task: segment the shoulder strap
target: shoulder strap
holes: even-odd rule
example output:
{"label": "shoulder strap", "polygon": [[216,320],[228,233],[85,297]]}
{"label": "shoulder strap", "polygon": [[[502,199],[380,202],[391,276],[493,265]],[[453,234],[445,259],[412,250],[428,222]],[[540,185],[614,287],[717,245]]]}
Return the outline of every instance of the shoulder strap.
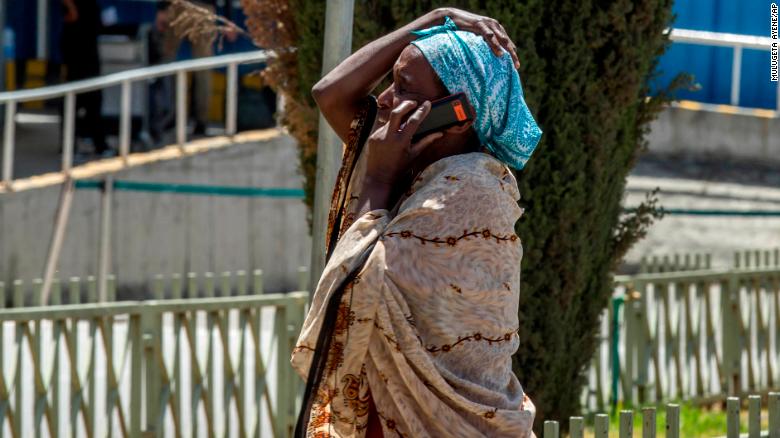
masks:
{"label": "shoulder strap", "polygon": [[318,334],[299,412],[293,437],[298,438],[305,438],[308,427],[310,416],[317,390],[322,380],[326,365],[328,353],[331,347],[332,335],[338,315],[338,311],[346,286],[355,279],[376,245],[376,240],[362,253],[362,260],[357,265],[341,282],[330,298],[326,305],[323,321]]}
{"label": "shoulder strap", "polygon": [[353,120],[341,165],[333,191],[326,235],[326,264],[330,257],[339,238],[339,231],[342,227],[347,189],[356,164],[374,124],[377,112],[377,102],[373,94],[365,97],[360,109]]}
{"label": "shoulder strap", "polygon": [[[343,218],[346,193],[355,165],[374,124],[377,111],[376,97],[369,95],[364,100],[360,110],[353,121],[332,196],[326,239],[327,244],[326,253],[326,263],[330,258],[338,240]],[[350,272],[331,296],[327,304],[323,321],[317,340],[294,433],[295,438],[305,438],[308,427],[309,416],[316,396],[315,392],[321,381],[340,302],[346,285],[355,278],[363,263],[359,263],[352,273]],[[371,253],[374,243],[364,252],[364,257]]]}

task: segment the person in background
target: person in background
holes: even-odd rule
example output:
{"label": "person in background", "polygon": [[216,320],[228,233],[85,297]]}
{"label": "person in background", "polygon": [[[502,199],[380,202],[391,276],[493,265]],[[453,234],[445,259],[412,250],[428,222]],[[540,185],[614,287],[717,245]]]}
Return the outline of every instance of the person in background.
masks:
{"label": "person in background", "polygon": [[[157,59],[161,64],[174,61],[181,43],[181,39],[170,26],[170,22],[173,18],[169,10],[170,1],[159,1],[155,24],[152,30],[151,44],[156,47],[152,48],[158,55]],[[209,96],[211,91],[210,70],[204,70],[194,73],[193,80],[192,111],[195,121],[193,135],[204,135],[207,127],[209,104]],[[192,43],[192,57],[206,57],[211,56],[215,53],[211,44],[201,41]],[[219,0],[206,0],[204,1],[193,1],[192,3],[206,8],[212,13],[217,11]],[[229,19],[232,15],[232,9],[231,0],[224,0],[225,4],[223,15]],[[225,34],[230,41],[235,40],[235,34]]]}
{"label": "person in background", "polygon": [[[98,38],[100,31],[100,10],[97,0],[63,0],[63,26],[61,44],[63,63],[66,69],[65,79],[69,82],[100,76],[100,58],[98,48]],[[100,90],[78,94],[76,98],[76,109],[75,132],[77,139],[89,138],[94,146],[94,153],[103,156],[112,156],[116,153],[108,146],[101,118],[102,94]],[[79,152],[77,145],[74,153]]]}

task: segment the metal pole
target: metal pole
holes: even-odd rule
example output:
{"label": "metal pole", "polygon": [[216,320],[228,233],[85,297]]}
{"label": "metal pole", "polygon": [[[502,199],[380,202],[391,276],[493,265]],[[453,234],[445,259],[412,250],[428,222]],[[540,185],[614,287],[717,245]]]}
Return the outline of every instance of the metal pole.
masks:
{"label": "metal pole", "polygon": [[731,105],[738,106],[739,104],[739,100],[741,80],[741,70],[742,48],[741,46],[734,46],[733,52],[732,75],[731,93],[730,94]]}
{"label": "metal pole", "polygon": [[15,135],[15,123],[16,101],[10,101],[5,104],[5,120],[3,150],[3,158],[2,181],[9,188],[13,177],[13,162]]}
{"label": "metal pole", "polygon": [[237,113],[238,73],[237,64],[233,63],[229,63],[227,69],[226,105],[226,113],[225,128],[227,136],[236,134],[237,128]]}
{"label": "metal pole", "polygon": [[49,27],[48,22],[48,0],[37,0],[37,28],[36,51],[36,57],[41,60],[47,59],[48,55],[48,31]]}
{"label": "metal pole", "polygon": [[178,71],[176,74],[176,140],[179,147],[183,148],[186,138],[187,112],[187,107],[186,103],[187,95],[186,96],[187,80],[186,71]]}
{"label": "metal pole", "polygon": [[73,161],[75,134],[75,92],[68,92],[65,97],[64,106],[64,119],[63,136],[62,141],[63,145],[62,164],[62,171],[69,174]]}
{"label": "metal pole", "polygon": [[53,279],[62,245],[67,224],[74,191],[74,184],[72,178],[68,178],[63,184],[55,226],[51,241],[44,273],[44,282],[41,291],[41,305],[47,305]]}
{"label": "metal pole", "polygon": [[5,42],[4,38],[5,34],[5,21],[6,4],[5,0],[0,0],[0,91],[4,91],[6,88],[6,81],[5,74],[6,70],[5,47]]}
{"label": "metal pole", "polygon": [[[319,120],[319,132],[317,154],[317,167],[313,213],[312,245],[309,290],[313,294],[325,263],[325,238],[331,194],[342,156],[342,141],[320,113]],[[354,0],[334,0],[327,2],[322,71],[323,75],[329,72],[351,53]]]}
{"label": "metal pole", "polygon": [[105,178],[101,200],[100,237],[100,242],[98,264],[98,292],[99,302],[107,302],[107,290],[111,251],[111,214],[113,191],[113,179],[110,175]]}
{"label": "metal pole", "polygon": [[122,82],[121,89],[120,125],[119,141],[119,154],[127,165],[127,158],[130,148],[131,114],[131,82],[128,80]]}

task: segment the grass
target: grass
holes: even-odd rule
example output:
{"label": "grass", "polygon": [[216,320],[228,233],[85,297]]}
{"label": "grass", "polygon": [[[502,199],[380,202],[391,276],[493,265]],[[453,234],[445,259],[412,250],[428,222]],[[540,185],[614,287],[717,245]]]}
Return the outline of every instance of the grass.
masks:
{"label": "grass", "polygon": [[[718,406],[710,408],[693,406],[680,403],[680,437],[691,438],[704,438],[725,436],[727,431],[727,419],[725,409]],[[665,437],[666,411],[665,405],[656,406],[656,436],[660,438]],[[620,410],[626,409],[619,404],[614,414],[610,414],[610,436],[617,436],[619,425]],[[641,436],[642,428],[642,407],[634,407],[634,436]],[[740,432],[748,432],[748,411],[744,405],[740,412]],[[585,416],[586,425],[585,437],[594,437],[593,427],[595,414],[589,414]],[[767,410],[762,410],[761,421],[761,430],[766,430],[768,426]]]}

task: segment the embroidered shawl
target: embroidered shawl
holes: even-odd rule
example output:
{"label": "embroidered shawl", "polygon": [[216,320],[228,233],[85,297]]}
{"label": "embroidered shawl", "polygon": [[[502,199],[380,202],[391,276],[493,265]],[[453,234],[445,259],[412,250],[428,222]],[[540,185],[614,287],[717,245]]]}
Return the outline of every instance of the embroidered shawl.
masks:
{"label": "embroidered shawl", "polygon": [[375,210],[355,218],[352,189],[361,188],[362,167],[357,144],[374,123],[365,111],[354,125],[344,162],[334,194],[329,232],[337,234],[326,266],[312,298],[312,303],[290,361],[300,376],[308,381],[302,416],[306,437],[365,437],[370,399],[376,407],[384,436],[421,437],[530,436],[535,410],[512,371],[511,358],[518,348],[518,303],[522,246],[513,226],[522,214],[516,180],[507,166],[488,154],[478,152],[447,157],[430,165],[419,175],[393,211]]}

